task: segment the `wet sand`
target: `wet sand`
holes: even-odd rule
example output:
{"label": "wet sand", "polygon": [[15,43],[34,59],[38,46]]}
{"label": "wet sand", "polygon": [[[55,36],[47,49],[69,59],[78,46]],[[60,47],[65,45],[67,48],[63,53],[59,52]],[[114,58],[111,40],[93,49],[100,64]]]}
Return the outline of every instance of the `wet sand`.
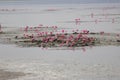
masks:
{"label": "wet sand", "polygon": [[86,51],[83,51],[79,49],[77,50],[54,50],[45,49],[41,50],[40,48],[29,47],[23,48],[17,47],[14,45],[0,45],[1,50],[0,51],[0,63],[1,69],[7,70],[12,72],[16,72],[31,73],[30,75],[22,76],[12,80],[50,80],[48,79],[55,80],[75,80],[73,79],[80,80],[119,80],[120,78],[120,62],[119,64],[120,59],[120,55],[119,53],[120,49],[119,49],[120,47],[110,46],[87,48],[86,47]]}
{"label": "wet sand", "polygon": [[20,77],[27,75],[26,74],[22,72],[13,72],[1,69],[0,70],[0,80],[5,80],[14,79]]}

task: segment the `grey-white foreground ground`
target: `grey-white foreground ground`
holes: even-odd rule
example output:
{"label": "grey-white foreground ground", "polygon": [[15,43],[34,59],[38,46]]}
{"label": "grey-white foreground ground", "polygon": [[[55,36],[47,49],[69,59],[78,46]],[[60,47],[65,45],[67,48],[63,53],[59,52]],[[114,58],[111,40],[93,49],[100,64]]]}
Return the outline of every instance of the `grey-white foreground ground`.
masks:
{"label": "grey-white foreground ground", "polygon": [[17,78],[21,76],[25,76],[25,74],[21,72],[13,72],[7,71],[0,69],[0,80],[5,80]]}
{"label": "grey-white foreground ground", "polygon": [[[8,72],[4,72],[7,76],[10,70],[12,76],[15,75],[12,78],[12,80],[119,80],[120,78],[120,62],[119,64],[120,58],[120,47],[115,46],[99,47],[92,47],[94,48],[87,47],[85,53],[82,49],[76,50],[52,50],[46,49],[42,50],[39,48],[23,48],[17,47],[13,45],[0,45],[0,68],[1,69],[7,70]],[[0,79],[4,80],[11,79],[11,77],[3,77],[3,78],[0,76]],[[15,74],[11,72],[16,72],[16,74]],[[1,73],[1,70],[0,71],[0,73]],[[4,74],[1,74],[0,75],[2,75]]]}

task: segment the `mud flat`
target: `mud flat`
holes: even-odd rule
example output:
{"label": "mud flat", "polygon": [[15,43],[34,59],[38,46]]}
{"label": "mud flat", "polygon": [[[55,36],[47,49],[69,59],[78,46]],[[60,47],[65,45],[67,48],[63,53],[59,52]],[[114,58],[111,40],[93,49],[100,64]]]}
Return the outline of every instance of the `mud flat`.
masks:
{"label": "mud flat", "polygon": [[14,72],[8,71],[1,69],[0,70],[0,80],[6,80],[13,79],[24,76],[27,74],[20,72]]}

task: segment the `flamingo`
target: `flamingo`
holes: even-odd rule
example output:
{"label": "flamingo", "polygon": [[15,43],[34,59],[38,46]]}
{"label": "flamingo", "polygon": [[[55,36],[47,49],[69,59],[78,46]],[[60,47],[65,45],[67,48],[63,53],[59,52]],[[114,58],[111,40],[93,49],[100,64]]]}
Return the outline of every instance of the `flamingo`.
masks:
{"label": "flamingo", "polygon": [[80,34],[79,34],[77,35],[77,39],[79,39],[83,36]]}
{"label": "flamingo", "polygon": [[29,26],[26,26],[24,30],[26,33],[28,30]]}
{"label": "flamingo", "polygon": [[29,36],[27,34],[23,34],[24,38],[27,38]]}
{"label": "flamingo", "polygon": [[42,34],[43,36],[45,32],[42,32]]}
{"label": "flamingo", "polygon": [[80,31],[78,30],[77,28],[76,32]]}
{"label": "flamingo", "polygon": [[80,24],[80,18],[76,19],[75,18],[76,25]]}
{"label": "flamingo", "polygon": [[39,33],[39,30],[37,29],[34,30],[36,31],[34,32]]}
{"label": "flamingo", "polygon": [[69,43],[69,39],[66,40],[66,44],[68,47]]}
{"label": "flamingo", "polygon": [[39,24],[38,28],[44,27],[43,26],[43,24]]}
{"label": "flamingo", "polygon": [[54,32],[50,32],[50,35],[54,34],[52,33]]}
{"label": "flamingo", "polygon": [[34,38],[34,34],[32,34],[31,37]]}
{"label": "flamingo", "polygon": [[62,33],[66,32],[64,31],[66,30],[62,30]]}
{"label": "flamingo", "polygon": [[55,28],[58,28],[56,25]]}
{"label": "flamingo", "polygon": [[83,30],[84,35],[85,34],[88,34],[90,32],[87,30]]}
{"label": "flamingo", "polygon": [[55,26],[54,25],[54,29],[57,33],[57,28],[59,27]]}
{"label": "flamingo", "polygon": [[32,27],[29,28],[32,30]]}
{"label": "flamingo", "polygon": [[104,31],[102,31],[101,30],[100,35],[103,35],[104,33]]}
{"label": "flamingo", "polygon": [[35,38],[32,38],[31,42],[32,40],[32,44],[33,42],[34,44]]}
{"label": "flamingo", "polygon": [[61,48],[64,44],[64,43],[63,41],[60,45]]}
{"label": "flamingo", "polygon": [[55,37],[51,37],[50,40],[52,43],[55,39]]}

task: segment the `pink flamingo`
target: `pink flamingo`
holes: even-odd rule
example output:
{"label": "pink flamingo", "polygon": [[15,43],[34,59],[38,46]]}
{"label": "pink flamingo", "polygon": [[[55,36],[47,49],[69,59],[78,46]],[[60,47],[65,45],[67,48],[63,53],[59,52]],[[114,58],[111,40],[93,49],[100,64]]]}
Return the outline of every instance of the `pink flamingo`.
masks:
{"label": "pink flamingo", "polygon": [[57,26],[54,27],[57,28]]}
{"label": "pink flamingo", "polygon": [[80,23],[80,18],[76,19],[75,18],[76,25],[79,25]]}
{"label": "pink flamingo", "polygon": [[34,32],[39,33],[39,30],[37,29],[34,30],[36,31]]}
{"label": "pink flamingo", "polygon": [[104,31],[100,32],[100,35],[103,35],[104,33]]}
{"label": "pink flamingo", "polygon": [[24,30],[26,33],[28,30],[29,26],[26,26]]}
{"label": "pink flamingo", "polygon": [[42,32],[42,34],[43,36],[45,32]]}
{"label": "pink flamingo", "polygon": [[32,30],[32,27],[29,28]]}
{"label": "pink flamingo", "polygon": [[83,30],[84,35],[85,34],[88,34],[90,32],[87,30]]}
{"label": "pink flamingo", "polygon": [[64,44],[64,43],[63,41],[60,45],[61,48]]}
{"label": "pink flamingo", "polygon": [[43,26],[43,24],[39,24],[38,28],[44,27]]}
{"label": "pink flamingo", "polygon": [[52,42],[55,40],[55,37],[52,37],[48,40]]}
{"label": "pink flamingo", "polygon": [[42,36],[42,33],[40,32],[37,34],[40,36]]}
{"label": "pink flamingo", "polygon": [[74,40],[71,45],[72,48],[75,44]]}
{"label": "pink flamingo", "polygon": [[27,34],[23,34],[24,38],[27,38],[29,36]]}
{"label": "pink flamingo", "polygon": [[51,27],[54,29],[54,26]]}
{"label": "pink flamingo", "polygon": [[59,27],[55,26],[54,25],[54,29],[57,33],[57,28]]}
{"label": "pink flamingo", "polygon": [[32,34],[31,37],[34,38],[34,34]]}
{"label": "pink flamingo", "polygon": [[71,34],[68,38],[71,40],[74,38],[73,34],[72,36]]}
{"label": "pink flamingo", "polygon": [[78,30],[77,28],[76,32],[80,31]]}
{"label": "pink flamingo", "polygon": [[69,39],[66,40],[66,45],[69,45]]}
{"label": "pink flamingo", "polygon": [[50,32],[50,35],[54,34],[52,33],[54,32]]}
{"label": "pink flamingo", "polygon": [[62,30],[62,33],[66,32],[64,31],[66,30]]}
{"label": "pink flamingo", "polygon": [[31,42],[32,40],[32,44],[35,40],[35,38],[32,38]]}
{"label": "pink flamingo", "polygon": [[83,36],[80,34],[78,34],[77,37],[79,39]]}

